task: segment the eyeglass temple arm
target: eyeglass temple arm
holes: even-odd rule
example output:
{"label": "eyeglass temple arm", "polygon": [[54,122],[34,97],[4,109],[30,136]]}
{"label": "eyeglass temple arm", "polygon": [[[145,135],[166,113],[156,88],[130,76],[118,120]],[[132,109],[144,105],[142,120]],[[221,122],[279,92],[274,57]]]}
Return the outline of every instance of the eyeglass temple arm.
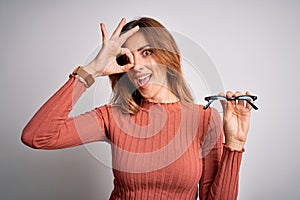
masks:
{"label": "eyeglass temple arm", "polygon": [[203,108],[205,110],[210,106],[213,101],[214,100],[210,100]]}
{"label": "eyeglass temple arm", "polygon": [[253,109],[258,110],[258,108],[255,104],[254,106],[254,103],[250,102],[252,101],[246,100],[248,104],[249,103],[253,108]]}

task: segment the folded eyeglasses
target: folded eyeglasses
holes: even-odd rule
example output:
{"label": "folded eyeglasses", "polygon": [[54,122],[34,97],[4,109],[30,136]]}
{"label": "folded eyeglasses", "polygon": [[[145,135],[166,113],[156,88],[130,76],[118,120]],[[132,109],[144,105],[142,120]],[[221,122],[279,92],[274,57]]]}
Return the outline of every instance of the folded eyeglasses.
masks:
{"label": "folded eyeglasses", "polygon": [[[219,112],[222,112],[227,104],[223,102],[230,101],[244,101],[243,104],[243,105],[236,103],[235,106],[237,109],[244,112],[245,111],[250,111],[251,109],[252,108],[256,110],[258,110],[258,107],[253,103],[256,99],[257,101],[257,96],[251,95],[242,95],[235,97],[229,97],[231,98],[224,96],[217,95],[213,96],[208,96],[204,98],[204,99],[209,102],[202,108],[205,109],[206,109],[211,106],[212,103],[214,105],[211,107],[215,107]],[[247,102],[251,107],[246,107],[244,106]]]}

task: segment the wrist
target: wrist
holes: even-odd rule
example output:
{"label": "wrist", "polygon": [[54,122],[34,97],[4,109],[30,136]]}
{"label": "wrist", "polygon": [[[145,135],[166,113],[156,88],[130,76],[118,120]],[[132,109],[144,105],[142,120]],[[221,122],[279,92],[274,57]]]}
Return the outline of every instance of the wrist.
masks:
{"label": "wrist", "polygon": [[98,73],[97,72],[95,69],[93,62],[89,63],[88,65],[84,66],[82,66],[82,70],[83,68],[87,73],[91,74],[94,79],[99,76],[101,75]]}

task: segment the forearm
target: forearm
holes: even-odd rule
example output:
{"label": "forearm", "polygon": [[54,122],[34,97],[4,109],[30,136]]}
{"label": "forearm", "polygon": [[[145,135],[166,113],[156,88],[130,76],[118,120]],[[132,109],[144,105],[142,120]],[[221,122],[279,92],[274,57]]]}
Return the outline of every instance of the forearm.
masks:
{"label": "forearm", "polygon": [[[72,109],[74,104],[76,103],[78,99],[85,90],[84,84],[74,77],[71,77],[46,103],[40,108],[26,126],[23,131],[21,140],[27,145],[34,148],[42,148],[48,144],[52,142],[59,132],[61,128],[65,125],[68,115]],[[80,140],[80,138],[73,138],[74,140]],[[80,141],[73,141],[78,142]]]}
{"label": "forearm", "polygon": [[237,199],[238,191],[239,175],[240,167],[242,159],[243,150],[239,151],[233,150],[228,147],[224,146],[222,156],[219,165],[218,170],[210,189],[207,199],[210,200],[235,200]]}

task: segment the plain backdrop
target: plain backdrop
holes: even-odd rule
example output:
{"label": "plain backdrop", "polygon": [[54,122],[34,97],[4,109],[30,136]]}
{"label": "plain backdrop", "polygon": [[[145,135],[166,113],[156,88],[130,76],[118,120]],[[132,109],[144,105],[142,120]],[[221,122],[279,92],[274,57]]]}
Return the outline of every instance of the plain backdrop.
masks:
{"label": "plain backdrop", "polygon": [[[110,1],[96,0],[92,1],[66,0],[39,1],[27,0],[0,0],[0,35],[1,92],[0,187],[0,199],[7,200],[25,199],[32,200],[79,200],[86,199],[91,200],[108,199],[112,188],[112,170],[101,162],[84,146],[52,151],[34,150],[23,145],[20,140],[22,129],[37,110],[67,79],[70,72],[77,66],[85,63],[88,57],[100,43],[99,22],[105,22],[110,33],[123,16],[130,20],[140,16],[149,16],[159,20],[168,28],[182,34],[203,48],[214,64],[222,80],[225,90],[250,90],[259,97],[257,103],[259,110],[252,113],[251,125],[241,168],[239,200],[299,199],[300,162],[299,157],[299,107],[300,27],[300,1],[285,0],[219,1],[188,1],[161,0],[141,1]],[[107,94],[109,90],[100,84],[96,90]],[[107,154],[109,148],[103,143],[103,152]],[[95,101],[93,105],[102,104]]]}

